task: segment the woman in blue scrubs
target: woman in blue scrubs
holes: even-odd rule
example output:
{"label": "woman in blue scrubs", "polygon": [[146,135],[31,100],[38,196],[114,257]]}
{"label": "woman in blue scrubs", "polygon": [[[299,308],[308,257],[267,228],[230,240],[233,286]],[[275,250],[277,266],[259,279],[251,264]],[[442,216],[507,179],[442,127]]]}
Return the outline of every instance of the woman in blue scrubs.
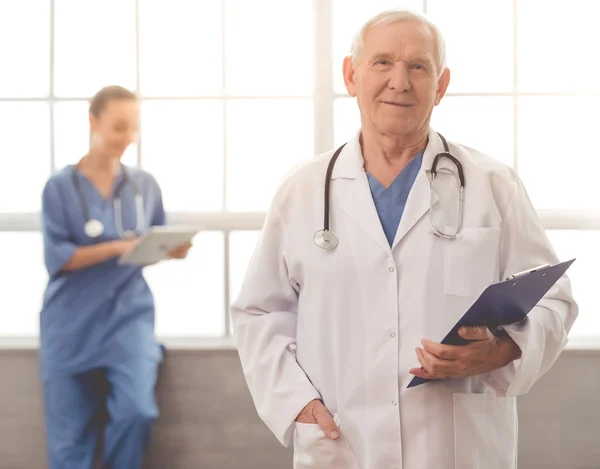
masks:
{"label": "woman in blue scrubs", "polygon": [[[120,87],[106,87],[93,98],[90,105],[91,142],[89,152],[75,165],[68,166],[52,176],[44,187],[42,215],[45,261],[49,277],[41,313],[40,360],[44,394],[50,469],[91,469],[99,434],[102,411],[107,410],[109,417],[104,436],[103,468],[120,469],[140,469],[151,426],[158,414],[154,393],[158,365],[162,359],[162,351],[154,335],[154,299],[140,267],[118,265],[117,258],[132,247],[149,226],[166,224],[160,189],[155,179],[145,171],[124,166],[120,160],[126,149],[136,138],[140,104],[134,94]],[[171,258],[185,258],[190,246],[185,245],[171,252]]]}

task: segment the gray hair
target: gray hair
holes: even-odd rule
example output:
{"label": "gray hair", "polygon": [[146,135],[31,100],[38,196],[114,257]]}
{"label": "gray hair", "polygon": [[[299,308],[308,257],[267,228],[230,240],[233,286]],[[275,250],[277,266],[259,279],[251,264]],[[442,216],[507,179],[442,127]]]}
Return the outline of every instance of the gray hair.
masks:
{"label": "gray hair", "polygon": [[438,69],[438,75],[441,75],[446,67],[446,51],[445,42],[441,33],[437,26],[424,16],[408,10],[389,10],[381,13],[370,19],[360,28],[353,41],[351,47],[351,54],[353,63],[356,63],[364,48],[364,39],[367,32],[371,29],[377,26],[385,25],[401,21],[410,21],[420,23],[426,26],[433,35],[436,48],[435,63]]}

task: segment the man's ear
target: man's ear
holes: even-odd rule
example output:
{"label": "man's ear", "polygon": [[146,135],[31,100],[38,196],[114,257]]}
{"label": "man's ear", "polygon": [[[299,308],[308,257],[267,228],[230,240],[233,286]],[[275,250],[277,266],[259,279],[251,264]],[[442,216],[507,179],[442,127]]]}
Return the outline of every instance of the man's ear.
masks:
{"label": "man's ear", "polygon": [[356,85],[354,79],[354,73],[355,71],[353,62],[351,56],[345,56],[343,63],[343,74],[345,86],[348,93],[351,97],[356,97]]}
{"label": "man's ear", "polygon": [[437,106],[445,95],[447,91],[450,82],[450,78],[451,74],[449,69],[447,67],[443,72],[438,81],[438,88],[436,94],[435,105]]}

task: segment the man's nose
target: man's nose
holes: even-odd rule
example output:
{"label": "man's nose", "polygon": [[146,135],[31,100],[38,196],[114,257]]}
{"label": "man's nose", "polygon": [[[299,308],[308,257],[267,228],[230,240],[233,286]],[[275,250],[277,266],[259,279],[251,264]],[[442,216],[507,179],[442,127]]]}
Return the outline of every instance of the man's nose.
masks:
{"label": "man's nose", "polygon": [[408,65],[403,62],[397,62],[391,70],[388,85],[390,88],[398,92],[402,92],[410,90],[410,83],[408,69]]}

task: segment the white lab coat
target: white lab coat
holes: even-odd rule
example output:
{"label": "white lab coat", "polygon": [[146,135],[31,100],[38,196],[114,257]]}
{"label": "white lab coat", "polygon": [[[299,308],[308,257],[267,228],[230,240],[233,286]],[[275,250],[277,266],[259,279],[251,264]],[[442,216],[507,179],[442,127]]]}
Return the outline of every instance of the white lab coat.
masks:
{"label": "white lab coat", "polygon": [[[339,247],[329,252],[314,245],[313,234],[323,226],[324,177],[332,152],[318,156],[294,170],[277,191],[239,295],[231,311],[242,367],[259,415],[283,445],[294,444],[294,469],[515,469],[517,450],[517,421],[516,396],[527,392],[559,357],[578,311],[565,275],[523,321],[506,329],[522,350],[522,358],[504,368],[467,379],[434,382],[408,389],[410,367],[420,367],[415,351],[423,337],[439,342],[486,286],[532,266],[558,262],[520,180],[510,168],[470,148],[451,143],[451,151],[463,164],[466,179],[463,234],[459,240],[445,240],[433,235],[429,217],[430,192],[427,174],[435,155],[444,149],[438,136],[431,130],[421,169],[412,188],[392,248],[386,240],[370,192],[357,135],[342,151],[333,172],[331,191],[331,229],[339,235]],[[293,422],[308,401],[320,397],[340,426],[342,437],[337,441],[327,439],[317,426]],[[443,193],[433,207],[437,211],[444,198]]]}

